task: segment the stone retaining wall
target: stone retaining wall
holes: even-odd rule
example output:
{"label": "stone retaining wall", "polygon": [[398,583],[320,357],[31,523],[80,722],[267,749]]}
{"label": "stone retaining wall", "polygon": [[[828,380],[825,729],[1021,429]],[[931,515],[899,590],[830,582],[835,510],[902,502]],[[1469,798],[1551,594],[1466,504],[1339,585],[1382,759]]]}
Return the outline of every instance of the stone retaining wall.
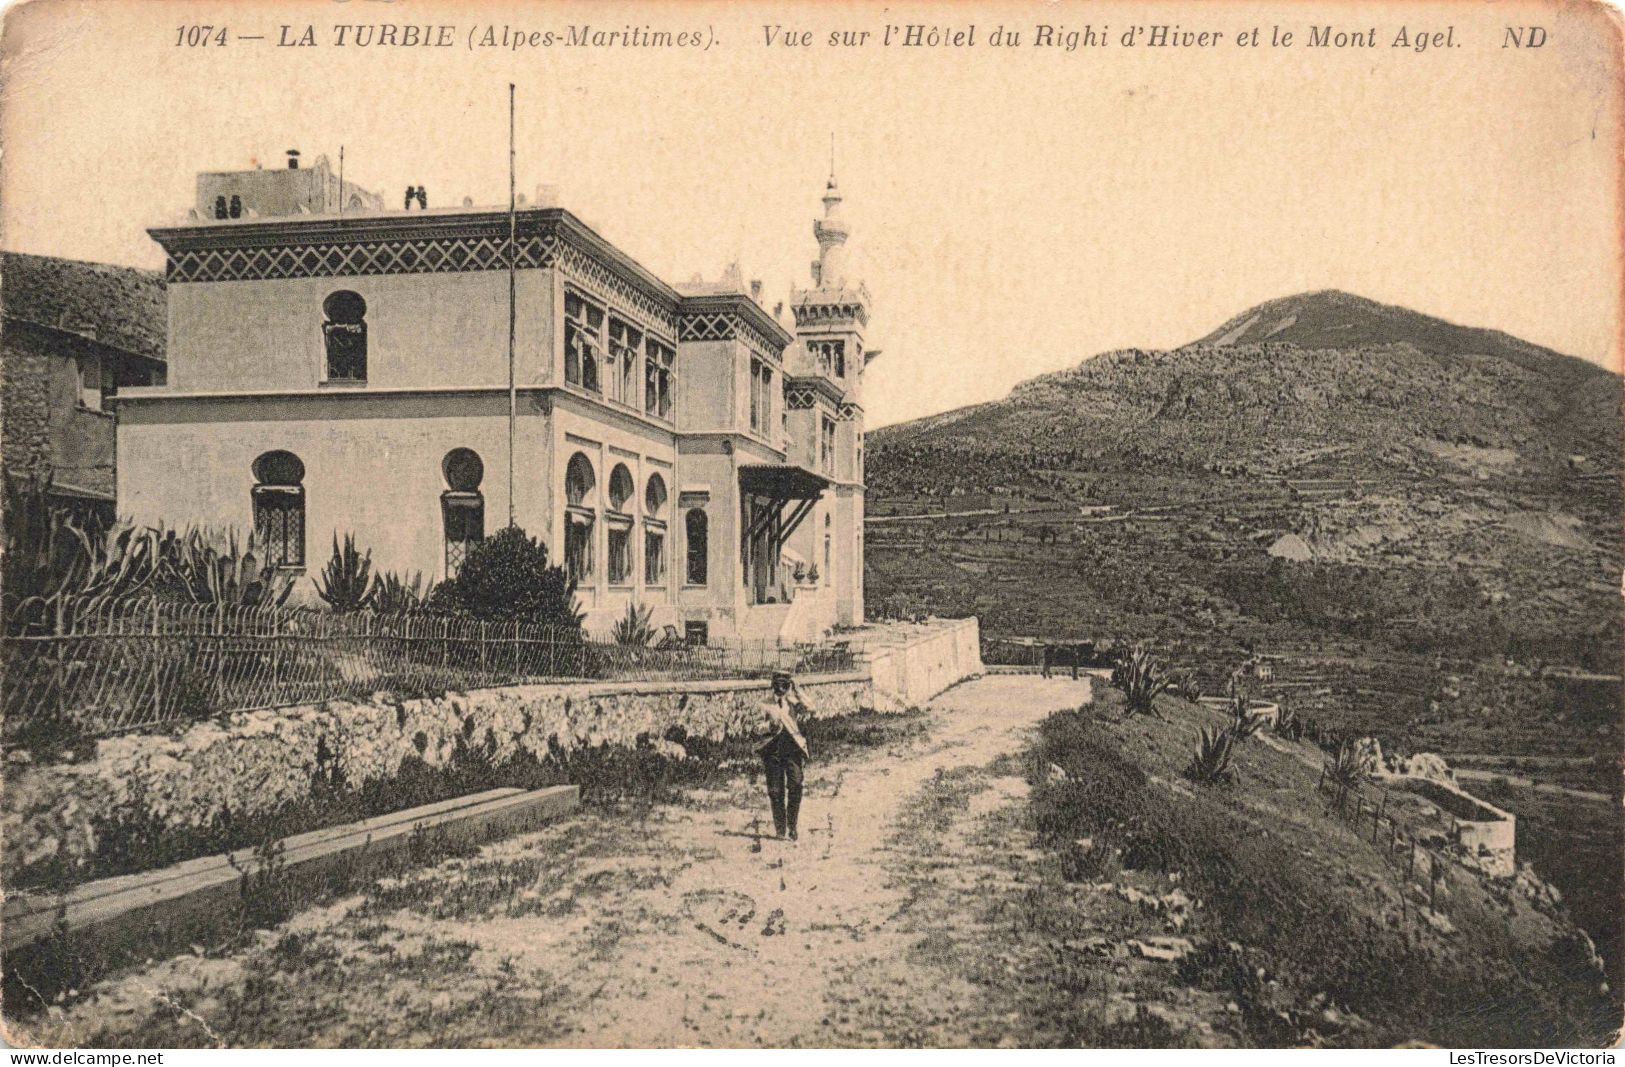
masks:
{"label": "stone retaining wall", "polygon": [[[168,833],[255,820],[309,800],[318,775],[329,775],[353,791],[397,779],[409,763],[447,769],[459,749],[473,749],[494,768],[528,757],[541,761],[581,749],[637,746],[641,740],[662,749],[671,730],[715,742],[755,730],[769,683],[761,678],[710,681],[614,682],[508,686],[410,700],[388,697],[250,712],[192,725],[173,735],[132,735],[99,740],[90,758],[76,762],[32,764],[15,752],[5,768],[0,823],[6,885],[12,885],[18,871],[56,860],[72,871],[97,854],[97,829],[139,818],[150,832]],[[923,704],[953,684],[981,673],[978,623],[973,619],[867,626],[851,636],[860,657],[856,672],[799,677],[815,718],[839,716],[863,709],[898,711]]]}
{"label": "stone retaining wall", "polygon": [[876,710],[899,710],[923,704],[953,685],[984,673],[980,650],[979,621],[974,617],[966,619],[934,619],[918,624],[896,623],[857,633],[854,638],[872,682]]}
{"label": "stone retaining wall", "polygon": [[[177,735],[133,735],[100,740],[89,760],[38,765],[13,761],[6,767],[0,805],[0,831],[8,885],[19,869],[58,859],[71,869],[96,854],[96,829],[137,813],[171,830],[210,827],[222,819],[253,820],[309,798],[318,770],[335,771],[350,789],[398,777],[409,760],[446,768],[460,744],[478,749],[497,767],[527,754],[543,761],[556,752],[603,746],[636,746],[640,739],[660,740],[675,726],[689,735],[715,741],[755,730],[768,682],[747,680],[512,686],[417,699],[374,699],[243,713],[190,726]],[[815,717],[836,717],[874,705],[867,672],[800,677]]]}

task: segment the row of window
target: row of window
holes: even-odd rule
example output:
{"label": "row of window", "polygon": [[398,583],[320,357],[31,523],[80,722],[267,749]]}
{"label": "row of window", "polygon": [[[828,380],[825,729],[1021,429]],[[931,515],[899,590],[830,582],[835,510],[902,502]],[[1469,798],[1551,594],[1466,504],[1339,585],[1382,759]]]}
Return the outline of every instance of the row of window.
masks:
{"label": "row of window", "polygon": [[[672,421],[675,398],[675,349],[611,316],[607,351],[603,342],[605,310],[572,292],[566,292],[565,371],[567,382],[607,395],[611,399],[667,421]],[[328,294],[323,303],[323,332],[327,380],[333,381],[365,381],[367,377],[367,304],[355,291],[341,290]]]}
{"label": "row of window", "polygon": [[[263,454],[254,461],[252,498],[256,546],[273,566],[294,567],[305,566],[305,467],[292,452],[278,450]],[[447,576],[455,576],[471,545],[484,537],[483,463],[474,451],[461,447],[446,454],[441,467],[448,488],[441,495]],[[599,517],[591,495],[596,482],[590,459],[578,452],[567,465],[565,566],[578,584],[588,584],[595,574],[594,533]],[[635,490],[629,469],[618,463],[611,473],[606,514],[608,557],[606,575],[611,585],[631,584],[633,523],[630,506]],[[667,487],[659,472],[649,475],[644,492],[643,537],[644,585],[663,585],[666,578],[666,525]],[[705,585],[708,577],[708,520],[704,510],[695,508],[685,514],[687,552],[685,579],[691,585]]]}
{"label": "row of window", "polygon": [[824,377],[844,378],[846,373],[846,361],[845,344],[841,339],[808,342],[808,349]]}
{"label": "row of window", "polygon": [[[262,454],[253,464],[254,485],[252,497],[256,546],[273,566],[301,567],[305,566],[305,467],[292,452],[278,450]],[[446,574],[455,577],[471,546],[484,537],[483,463],[475,451],[462,447],[448,452],[441,463],[447,488],[441,495]],[[595,574],[595,529],[600,517],[592,499],[596,480],[591,460],[579,451],[569,461],[566,474],[565,567],[577,585],[589,585]],[[610,585],[630,585],[634,567],[632,552],[634,520],[629,508],[636,488],[626,464],[617,464],[610,474],[608,508],[602,517],[607,529],[607,578]],[[666,484],[660,473],[652,473],[645,486],[643,519],[644,585],[663,586],[666,576]],[[684,514],[686,585],[702,586],[708,584],[709,520],[704,508],[690,508]],[[827,586],[832,576],[830,516],[825,513],[823,541],[823,580]],[[824,426],[832,433],[833,422],[827,419]]]}
{"label": "row of window", "polygon": [[647,335],[629,323],[613,316],[608,317],[608,341],[605,345],[605,308],[568,289],[565,296],[565,381],[666,421],[672,421],[675,398],[675,350],[669,345]]}

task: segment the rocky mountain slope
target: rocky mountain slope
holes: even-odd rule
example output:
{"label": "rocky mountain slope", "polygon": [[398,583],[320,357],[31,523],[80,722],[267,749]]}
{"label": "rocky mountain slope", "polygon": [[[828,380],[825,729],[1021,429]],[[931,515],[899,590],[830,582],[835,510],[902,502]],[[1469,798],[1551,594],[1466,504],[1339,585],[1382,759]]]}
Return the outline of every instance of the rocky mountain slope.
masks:
{"label": "rocky mountain slope", "polygon": [[1616,468],[1621,440],[1621,381],[1606,370],[1493,331],[1471,329],[1331,290],[1273,301],[1245,312],[1197,342],[1173,351],[1123,350],[1092,357],[1074,368],[1022,382],[1003,400],[882,429],[871,436],[874,475],[883,492],[888,488],[885,461],[891,452],[922,448],[1019,457],[1056,450],[1115,457],[1157,468],[1214,469],[1234,467],[1284,473],[1313,462],[1319,449],[1347,449],[1338,462],[1320,464],[1339,473],[1478,470],[1551,476],[1574,467],[1602,472]]}
{"label": "rocky mountain slope", "polygon": [[[1572,664],[1608,645],[1620,628],[1622,381],[1610,370],[1494,332],[1327,290],[1272,301],[1242,313],[1198,341],[1172,351],[1115,350],[1020,384],[1004,399],[878,430],[870,435],[869,494],[871,599],[927,586],[952,600],[929,594],[916,610],[977,610],[991,630],[1028,634],[1054,618],[1094,630],[1215,628],[1216,621],[1298,621],[1297,636],[1308,642],[1317,627],[1362,634],[1381,631],[1414,652],[1475,649]],[[907,553],[934,547],[961,574],[929,576]]]}

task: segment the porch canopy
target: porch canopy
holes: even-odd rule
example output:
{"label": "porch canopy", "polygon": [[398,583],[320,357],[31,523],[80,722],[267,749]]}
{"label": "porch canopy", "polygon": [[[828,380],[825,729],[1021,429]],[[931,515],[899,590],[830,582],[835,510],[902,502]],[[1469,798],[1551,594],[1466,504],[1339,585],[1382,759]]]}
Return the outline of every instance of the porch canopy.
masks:
{"label": "porch canopy", "polygon": [[[756,509],[746,533],[747,542],[767,531],[771,531],[774,550],[783,544],[811,511],[813,506],[830,484],[830,480],[802,466],[790,464],[741,465],[738,470],[741,495],[763,498],[767,505]],[[784,517],[784,507],[793,502],[797,505],[788,517]]]}

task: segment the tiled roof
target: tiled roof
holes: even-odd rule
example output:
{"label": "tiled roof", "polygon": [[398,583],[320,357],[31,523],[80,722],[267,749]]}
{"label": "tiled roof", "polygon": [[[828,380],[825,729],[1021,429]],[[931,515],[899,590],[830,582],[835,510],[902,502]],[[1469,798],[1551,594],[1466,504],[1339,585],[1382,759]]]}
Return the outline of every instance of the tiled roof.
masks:
{"label": "tiled roof", "polygon": [[162,272],[150,270],[4,251],[0,256],[0,309],[6,315],[52,326],[62,325],[76,330],[83,326],[95,327],[97,341],[131,352],[160,359],[164,358],[167,326],[166,297]]}

